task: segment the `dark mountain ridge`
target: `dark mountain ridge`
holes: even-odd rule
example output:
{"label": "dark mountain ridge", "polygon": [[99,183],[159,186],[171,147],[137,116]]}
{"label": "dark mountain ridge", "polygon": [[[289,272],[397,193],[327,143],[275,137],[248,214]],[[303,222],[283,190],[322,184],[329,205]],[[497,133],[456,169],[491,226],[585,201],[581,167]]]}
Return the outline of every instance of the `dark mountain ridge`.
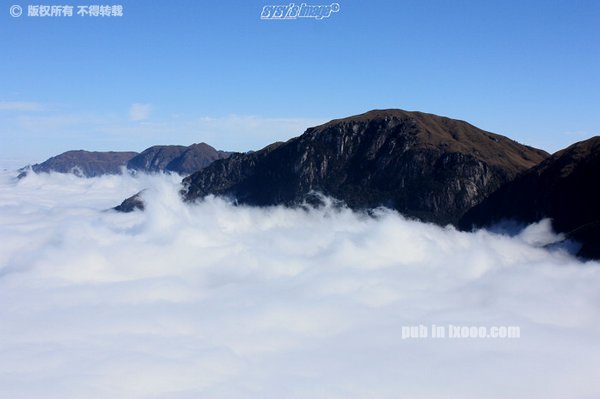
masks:
{"label": "dark mountain ridge", "polygon": [[254,205],[299,204],[312,192],[316,191],[343,201],[353,209],[373,208],[382,205],[395,209],[408,216],[439,224],[456,223],[465,212],[503,184],[511,180],[521,172],[537,164],[548,156],[547,152],[520,144],[503,136],[481,130],[465,122],[430,114],[395,110],[376,110],[348,118],[333,120],[323,125],[308,129],[305,133],[284,143],[276,143],[254,153],[234,154],[230,158],[218,161],[184,179],[182,194],[185,200],[192,201],[210,194],[229,197],[240,203]]}
{"label": "dark mountain ridge", "polygon": [[464,230],[469,230],[473,228],[490,226],[505,220],[512,220],[527,224],[551,217],[553,227],[557,232],[565,233],[567,237],[583,243],[578,255],[591,258],[600,258],[600,136],[596,137],[576,143],[556,153],[538,165],[526,171],[513,181],[506,184],[470,210],[461,219],[458,226]]}

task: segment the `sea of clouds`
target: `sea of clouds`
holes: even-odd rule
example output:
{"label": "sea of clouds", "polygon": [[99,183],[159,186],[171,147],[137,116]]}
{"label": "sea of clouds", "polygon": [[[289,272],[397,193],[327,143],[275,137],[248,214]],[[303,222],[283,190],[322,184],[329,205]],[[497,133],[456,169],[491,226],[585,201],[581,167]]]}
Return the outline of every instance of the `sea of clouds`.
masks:
{"label": "sea of clouds", "polygon": [[[557,239],[544,221],[512,237],[484,231],[469,233],[408,220],[391,211],[378,211],[375,217],[335,208],[303,209],[236,207],[214,197],[190,206],[179,201],[179,176],[108,176],[90,179],[58,174],[31,175],[18,181],[7,171],[0,173],[0,398],[20,399],[87,398],[346,398],[599,398],[598,360],[600,356],[600,263],[579,261],[560,249],[548,250],[540,246]],[[520,326],[520,338],[402,339],[403,326],[429,325]],[[127,214],[104,211],[145,187],[146,211]]]}

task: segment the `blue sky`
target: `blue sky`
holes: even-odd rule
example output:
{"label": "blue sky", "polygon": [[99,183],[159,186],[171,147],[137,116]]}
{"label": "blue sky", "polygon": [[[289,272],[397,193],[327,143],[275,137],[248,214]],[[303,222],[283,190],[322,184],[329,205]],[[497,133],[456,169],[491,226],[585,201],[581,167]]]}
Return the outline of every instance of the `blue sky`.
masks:
{"label": "blue sky", "polygon": [[[257,149],[271,142],[297,136],[311,125],[377,108],[398,108],[429,112],[469,121],[477,126],[550,151],[600,133],[600,1],[355,1],[339,1],[341,11],[324,20],[261,21],[260,16],[263,5],[290,3],[265,0],[221,1],[112,1],[106,2],[1,0],[0,5],[0,160],[5,162],[39,161],[69,149],[140,151],[153,144],[187,144],[203,141],[225,150]],[[12,18],[8,10],[12,4],[23,6],[39,4],[119,4],[124,6],[124,17]],[[330,4],[319,0],[308,4]]]}

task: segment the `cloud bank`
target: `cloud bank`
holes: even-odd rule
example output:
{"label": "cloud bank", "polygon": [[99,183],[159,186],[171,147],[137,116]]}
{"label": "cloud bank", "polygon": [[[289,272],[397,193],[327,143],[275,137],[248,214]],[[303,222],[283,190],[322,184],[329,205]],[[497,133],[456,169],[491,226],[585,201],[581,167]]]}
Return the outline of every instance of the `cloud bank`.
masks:
{"label": "cloud bank", "polygon": [[[67,174],[31,175],[18,182],[4,172],[0,175],[0,389],[1,398],[395,398],[591,398],[600,395],[596,360],[600,354],[600,271],[598,262],[581,263],[563,252],[539,249],[539,243],[555,240],[546,223],[536,224],[513,238],[488,232],[466,233],[408,220],[393,212],[381,211],[375,219],[346,210],[326,208],[317,210],[235,207],[214,197],[190,206],[179,202],[177,176],[116,176],[82,179]],[[520,339],[401,339],[403,326],[432,325],[520,326]],[[103,211],[146,186],[147,211],[125,214]]]}

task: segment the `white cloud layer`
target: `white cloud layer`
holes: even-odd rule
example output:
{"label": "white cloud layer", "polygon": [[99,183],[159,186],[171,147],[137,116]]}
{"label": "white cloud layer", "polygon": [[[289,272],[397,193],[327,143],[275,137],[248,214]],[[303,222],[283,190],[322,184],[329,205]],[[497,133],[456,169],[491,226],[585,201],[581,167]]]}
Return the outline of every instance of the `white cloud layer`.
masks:
{"label": "white cloud layer", "polygon": [[[83,180],[69,175],[33,175],[17,182],[3,172],[0,183],[0,392],[2,398],[360,398],[598,398],[597,360],[600,355],[600,264],[580,262],[565,254],[537,248],[530,243],[553,239],[542,223],[513,238],[485,232],[467,233],[407,220],[391,212],[382,212],[376,220],[349,211],[236,208],[216,198],[191,206],[178,201],[178,177],[116,176]],[[517,325],[521,328],[521,339],[401,339],[402,326],[434,323],[485,326]],[[128,214],[102,212],[146,186],[147,211]]]}

